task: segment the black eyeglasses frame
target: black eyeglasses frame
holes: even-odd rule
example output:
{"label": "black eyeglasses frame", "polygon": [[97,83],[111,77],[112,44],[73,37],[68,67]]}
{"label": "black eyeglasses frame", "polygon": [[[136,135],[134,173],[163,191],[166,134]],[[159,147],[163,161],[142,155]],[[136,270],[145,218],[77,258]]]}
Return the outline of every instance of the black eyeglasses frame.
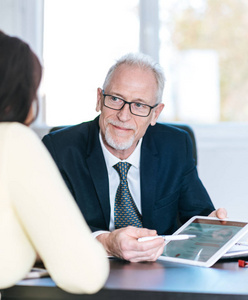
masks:
{"label": "black eyeglasses frame", "polygon": [[[132,112],[131,108],[131,104],[135,103],[137,102],[129,102],[117,96],[112,95],[108,94],[105,94],[104,90],[102,90],[102,94],[104,98],[104,101],[103,102],[104,106],[113,110],[119,111],[123,109],[126,104],[130,105],[129,106],[130,113],[136,116],[143,117],[148,117],[150,114],[152,109],[158,106],[158,104],[156,104],[153,106],[147,105],[149,104],[143,104],[143,103],[141,104],[150,108],[150,109],[149,113],[145,116],[139,115]],[[110,107],[105,104],[105,98],[106,96],[115,97],[123,101],[124,102],[121,108],[117,109]]]}

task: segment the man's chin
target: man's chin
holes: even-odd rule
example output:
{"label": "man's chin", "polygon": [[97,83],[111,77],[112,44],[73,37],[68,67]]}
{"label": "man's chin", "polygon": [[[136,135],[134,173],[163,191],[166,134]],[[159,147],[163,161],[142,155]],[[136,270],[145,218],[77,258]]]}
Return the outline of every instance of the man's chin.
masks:
{"label": "man's chin", "polygon": [[[116,150],[125,150],[129,149],[132,145],[134,141],[135,138],[133,130],[131,130],[128,132],[124,130],[118,130],[118,129],[113,132],[113,128],[112,126],[108,126],[106,129],[105,136],[105,140],[108,145],[112,148]],[[132,134],[129,133],[133,132],[132,133]]]}
{"label": "man's chin", "polygon": [[116,150],[126,150],[130,148],[133,144],[134,140],[134,138],[132,137],[127,140],[126,138],[125,140],[119,139],[114,139],[110,137],[106,137],[106,141],[110,147],[111,147]]}

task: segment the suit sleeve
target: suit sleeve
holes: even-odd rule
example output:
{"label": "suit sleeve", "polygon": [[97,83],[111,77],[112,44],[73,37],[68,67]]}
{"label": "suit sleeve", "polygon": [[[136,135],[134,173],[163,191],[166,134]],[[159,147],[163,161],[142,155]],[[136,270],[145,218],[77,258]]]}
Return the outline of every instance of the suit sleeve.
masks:
{"label": "suit sleeve", "polygon": [[16,131],[9,137],[11,146],[9,150],[8,172],[11,179],[11,197],[14,209],[23,228],[34,247],[42,259],[46,268],[58,286],[69,292],[76,293],[93,293],[99,290],[103,285],[107,278],[109,269],[106,253],[101,244],[94,239],[78,207],[64,183],[62,178],[53,160],[45,148],[32,131],[25,129]]}

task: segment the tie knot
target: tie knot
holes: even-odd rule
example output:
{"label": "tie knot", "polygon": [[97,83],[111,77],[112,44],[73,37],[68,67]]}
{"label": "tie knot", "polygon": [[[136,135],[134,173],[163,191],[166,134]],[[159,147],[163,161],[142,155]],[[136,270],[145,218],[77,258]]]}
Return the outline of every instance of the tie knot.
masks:
{"label": "tie knot", "polygon": [[117,164],[113,166],[118,173],[120,177],[120,180],[126,180],[127,178],[127,174],[131,166],[131,164],[127,162],[118,162]]}

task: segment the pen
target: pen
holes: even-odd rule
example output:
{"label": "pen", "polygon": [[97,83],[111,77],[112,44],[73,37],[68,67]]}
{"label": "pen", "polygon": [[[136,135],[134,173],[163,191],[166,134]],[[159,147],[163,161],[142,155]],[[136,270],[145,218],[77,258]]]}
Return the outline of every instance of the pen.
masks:
{"label": "pen", "polygon": [[183,234],[179,235],[164,235],[156,236],[142,237],[137,240],[140,242],[152,240],[158,238],[162,238],[166,241],[179,240],[185,240],[187,239],[196,237],[196,235],[192,235]]}

